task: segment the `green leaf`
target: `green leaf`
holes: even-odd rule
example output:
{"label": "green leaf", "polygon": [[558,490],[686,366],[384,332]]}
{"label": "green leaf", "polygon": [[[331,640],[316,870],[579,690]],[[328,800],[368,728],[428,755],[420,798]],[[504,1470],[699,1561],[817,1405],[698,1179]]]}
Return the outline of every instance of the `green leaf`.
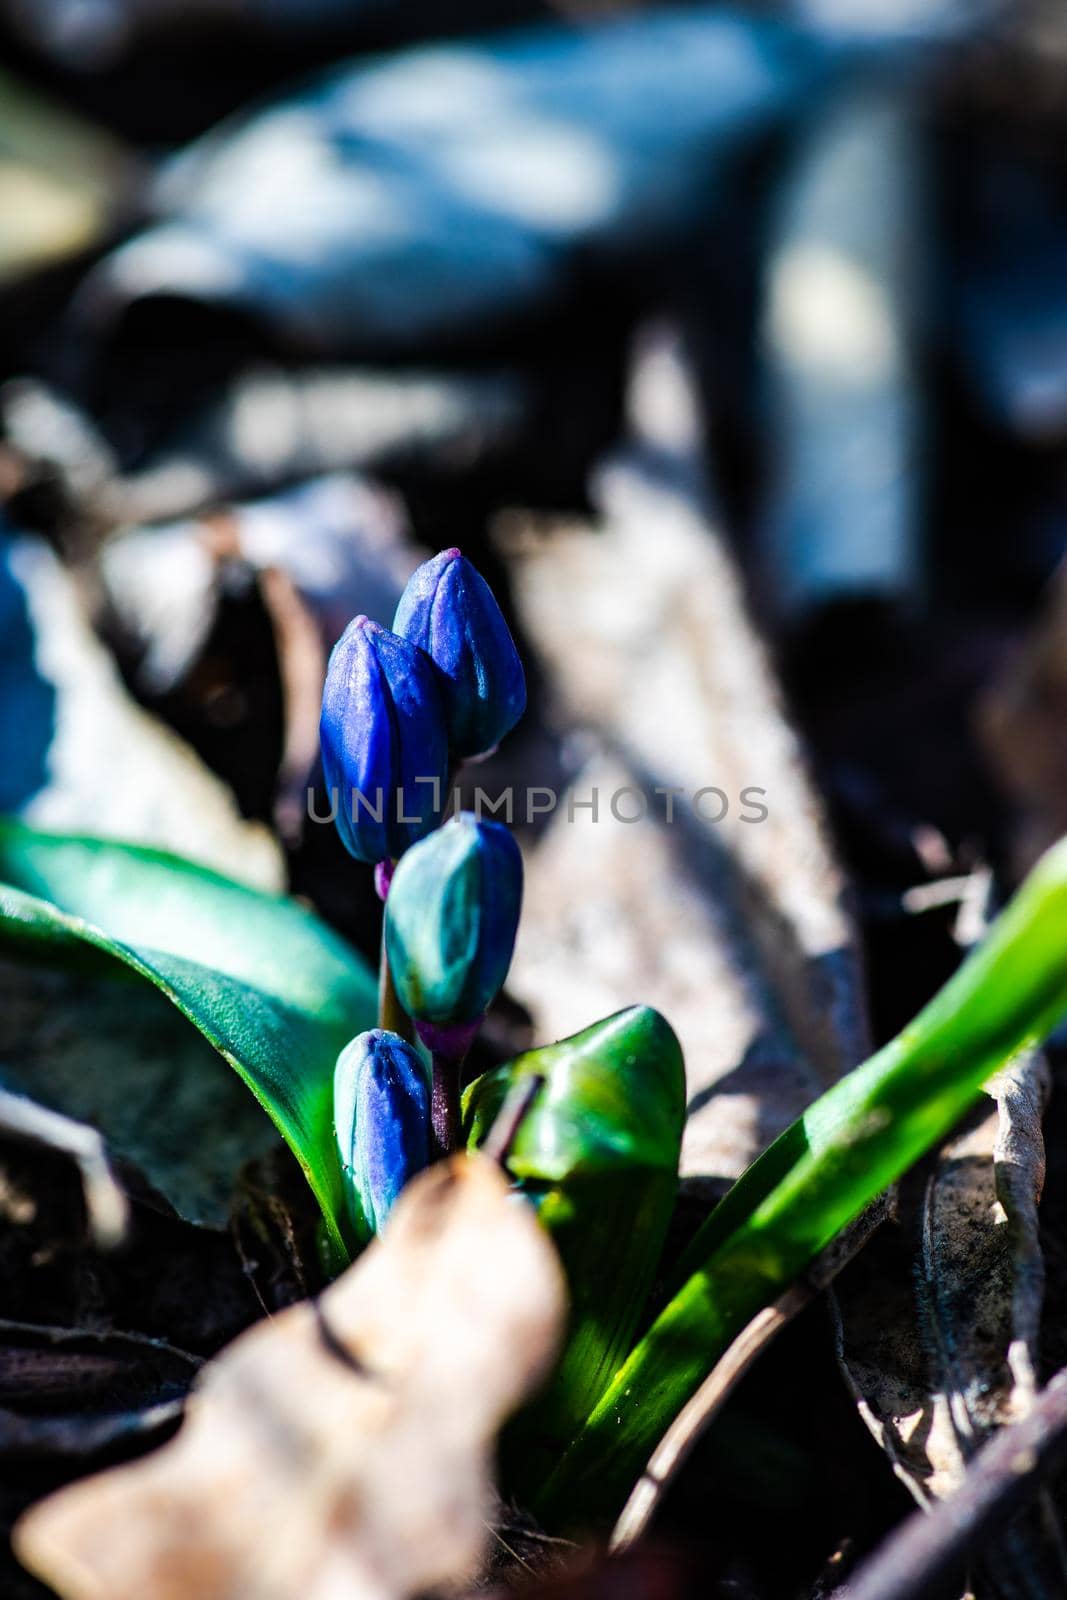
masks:
{"label": "green leaf", "polygon": [[508,1168],[533,1201],[561,1256],[570,1289],[570,1322],[563,1358],[549,1388],[509,1431],[504,1454],[509,1488],[521,1496],[538,1485],[569,1442],[625,1356],[646,1303],[675,1200],[685,1104],[684,1067],[679,1042],[662,1016],[645,1006],[619,1013],[564,1041],[526,1053],[472,1083],[464,1098],[465,1134],[472,1147],[482,1143],[511,1088],[535,1074],[546,1081],[520,1128],[508,1159]]}
{"label": "green leaf", "polygon": [[0,947],[0,1086],[98,1129],[113,1156],[133,1163],[184,1219],[215,1230],[227,1228],[238,1178],[246,1163],[279,1148],[276,1129],[238,1076],[221,1062],[217,1052],[156,987],[100,952],[83,945],[79,963],[32,963]]}
{"label": "green leaf", "polygon": [[749,1168],[693,1240],[678,1270],[685,1280],[596,1404],[581,1433],[538,1499],[536,1508],[550,1525],[574,1525],[576,1507],[588,1526],[615,1516],[666,1428],[750,1317],[777,1298],[838,1232],[950,1130],[972,1103],[986,1080],[1018,1052],[1039,1043],[1067,1011],[1067,844],[1063,840],[1041,860],[980,945],[933,1000],[901,1034],[822,1097]]}
{"label": "green leaf", "polygon": [[333,1245],[347,1256],[349,1247],[340,1167],[332,1131],[332,1073],[338,1052],[358,1032],[374,1024],[375,980],[355,953],[310,911],[286,897],[267,895],[161,851],[91,838],[47,834],[0,820],[0,943],[45,960],[71,959],[90,950],[124,964],[159,988],[234,1067],[273,1121],[302,1166],[321,1208]]}

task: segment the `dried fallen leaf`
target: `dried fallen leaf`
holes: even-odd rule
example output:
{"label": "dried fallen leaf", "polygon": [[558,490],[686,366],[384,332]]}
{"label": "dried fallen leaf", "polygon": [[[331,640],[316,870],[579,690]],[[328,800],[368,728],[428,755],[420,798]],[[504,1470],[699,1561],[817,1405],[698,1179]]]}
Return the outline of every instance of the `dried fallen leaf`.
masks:
{"label": "dried fallen leaf", "polygon": [[[508,987],[533,1013],[536,1037],[567,1036],[594,1016],[640,1001],[662,1010],[683,1043],[689,1102],[681,1174],[694,1180],[734,1178],[823,1091],[866,1053],[867,1037],[859,962],[843,884],[796,735],[787,721],[770,663],[747,612],[742,578],[730,556],[699,473],[699,436],[688,375],[671,337],[651,338],[636,364],[631,401],[633,442],[594,485],[597,520],[542,528],[521,522],[505,526],[519,618],[549,679],[562,775],[556,808],[528,844],[524,914]],[[679,1424],[678,1440],[668,1434],[617,1535],[621,1542],[644,1528],[670,1474],[754,1357],[802,1301],[788,1300],[783,1317],[761,1321]]]}
{"label": "dried fallen leaf", "polygon": [[[741,585],[694,483],[685,445],[684,394],[671,353],[660,346],[639,365],[635,388],[643,452],[635,449],[601,481],[602,522],[517,538],[517,596],[522,616],[560,690],[560,721],[591,750],[530,852],[526,909],[511,986],[534,1012],[539,1033],[568,1032],[580,1007],[609,1010],[625,998],[647,1000],[668,1015],[684,1045],[691,1098],[682,1173],[732,1178],[822,1089],[865,1054],[862,990],[842,882],[768,664],[745,613]],[[952,1429],[953,1409],[970,1402],[977,1436],[1017,1413],[1040,1303],[1041,1263],[1035,1230],[1041,1159],[1039,1067],[1020,1065],[1000,1083],[1001,1114],[986,1127],[984,1150],[947,1150],[931,1203],[937,1218],[922,1261],[945,1310],[964,1281],[978,1293],[982,1314],[947,1332],[955,1365],[938,1400],[955,1471],[965,1457]],[[925,1450],[929,1374],[907,1373],[922,1393],[901,1398],[900,1362],[885,1362],[886,1344],[913,1352],[919,1336],[909,1258],[870,1305],[871,1371],[853,1375],[861,1392],[884,1381],[884,1415],[919,1413],[915,1449]],[[639,1527],[691,1437],[687,1418],[677,1449],[669,1436],[633,1509]],[[694,815],[693,794],[705,784],[722,790],[731,807],[719,824]],[[714,1375],[692,1426],[703,1427],[735,1379],[728,1370]],[[758,823],[742,820],[737,800],[748,785],[759,786],[768,815]],[[612,815],[610,798],[623,790],[627,819],[640,808],[633,794],[660,795],[637,822]],[[584,671],[568,674],[565,663],[580,650]],[[671,815],[665,796],[670,786],[682,790]],[[599,814],[582,804],[599,791]]]}
{"label": "dried fallen leaf", "polygon": [[[1037,1343],[1044,1282],[1037,1209],[1045,1172],[1041,1117],[1049,1090],[1049,1069],[1040,1053],[1016,1060],[987,1086],[996,1108],[982,1114],[941,1149],[919,1196],[904,1190],[897,1227],[877,1242],[872,1259],[837,1283],[842,1358],[856,1391],[862,1415],[920,1504],[929,1508],[960,1488],[976,1453],[995,1431],[1028,1415],[1036,1393]],[[984,1558],[986,1594],[1010,1598],[1059,1593],[1067,1575],[1044,1508],[1027,1524],[1016,1524]],[[899,1251],[901,1232],[908,1247],[906,1261],[895,1264],[879,1251]]]}
{"label": "dried fallen leaf", "polygon": [[[858,1388],[862,1413],[920,1503],[928,1504],[955,1488],[978,1441],[997,1423],[1010,1420],[1024,1402],[1014,1395],[1013,1365],[1025,1390],[1032,1391],[1034,1306],[1040,1307],[1040,1279],[1025,1297],[1015,1285],[1015,1259],[1024,1247],[1028,1268],[1037,1235],[1018,1215],[1011,1219],[998,1193],[994,1162],[999,1122],[998,1111],[991,1109],[942,1148],[920,1195],[901,1200],[900,1226],[914,1222],[918,1305],[897,1274],[878,1273],[885,1290],[880,1295],[874,1280],[843,1279],[838,1291],[843,1320],[842,1354]],[[1035,1081],[1017,1065],[999,1081],[1011,1084],[1006,1103],[1043,1094],[1044,1072]],[[1029,1206],[1035,1212],[1041,1172],[1031,1159]],[[1018,1317],[1026,1325],[1026,1336],[1015,1338],[1012,1328]],[[887,1296],[906,1303],[889,1316]]]}
{"label": "dried fallen leaf", "polygon": [[[496,467],[521,444],[529,452],[539,412],[547,403],[525,374],[505,369],[490,372],[382,370],[357,367],[275,368],[265,360],[237,375],[133,473],[103,482],[93,504],[105,522],[115,525],[150,523],[202,511],[205,507],[276,493],[285,486],[340,471],[446,483],[460,474],[467,484],[482,466]],[[538,469],[545,473],[544,454],[538,455]],[[378,582],[389,567],[383,560]]]}
{"label": "dried fallen leaf", "polygon": [[109,609],[109,620],[133,658],[135,681],[146,694],[159,695],[173,690],[187,676],[205,642],[216,613],[225,563],[239,562],[258,574],[282,571],[314,618],[324,647],[329,648],[354,614],[361,611],[384,623],[390,622],[401,591],[421,552],[411,541],[399,503],[368,479],[337,475],[308,482],[261,500],[246,501],[203,516],[165,525],[127,529],[110,538],[100,551],[100,576]]}
{"label": "dried fallen leaf", "polygon": [[18,1558],[70,1600],[329,1600],[406,1595],[473,1578],[482,1560],[491,1508],[489,1453],[498,1425],[542,1377],[557,1345],[563,1314],[562,1278],[553,1253],[532,1212],[512,1196],[497,1166],[484,1158],[465,1157],[429,1170],[406,1190],[383,1237],[320,1298],[254,1327],[205,1371],[177,1439],[150,1457],[61,1491],[26,1514],[14,1533]]}
{"label": "dried fallen leaf", "polygon": [[92,832],[159,845],[261,888],[278,889],[283,876],[279,849],[265,828],[242,820],[230,793],[185,743],[131,700],[110,656],[91,631],[74,580],[43,541],[27,537],[0,541],[0,726],[11,758],[0,772],[0,806],[41,828]]}
{"label": "dried fallen leaf", "polygon": [[673,347],[661,340],[639,362],[633,387],[637,444],[598,481],[599,519],[540,532],[520,526],[513,539],[513,573],[519,616],[550,678],[566,758],[584,741],[585,762],[566,773],[556,809],[529,851],[524,915],[509,987],[534,1013],[537,1037],[559,1037],[637,1000],[667,1015],[684,1047],[690,1101],[682,1174],[733,1178],[820,1093],[865,1054],[867,1043],[858,958],[838,869],[795,734],[786,721],[770,664],[747,615],[742,584],[693,469],[699,451],[687,380]]}
{"label": "dried fallen leaf", "polygon": [[77,1166],[82,1180],[87,1216],[94,1239],[99,1248],[112,1248],[122,1241],[127,1228],[129,1207],[126,1195],[111,1169],[104,1140],[96,1129],[37,1104],[25,1096],[10,1093],[0,1087],[0,1134],[25,1140],[67,1155]]}
{"label": "dried fallen leaf", "polygon": [[1022,1569],[1009,1567],[1017,1552],[1018,1513],[1028,1508],[1042,1482],[1050,1479],[1067,1454],[1067,1373],[1060,1371],[1037,1397],[1030,1414],[986,1442],[960,1487],[928,1517],[916,1513],[899,1526],[838,1595],[849,1600],[915,1600],[954,1593],[960,1567],[979,1548],[987,1561],[991,1557],[1009,1570],[1010,1592],[1031,1600],[1057,1600],[1064,1591],[1062,1578],[1047,1586]]}

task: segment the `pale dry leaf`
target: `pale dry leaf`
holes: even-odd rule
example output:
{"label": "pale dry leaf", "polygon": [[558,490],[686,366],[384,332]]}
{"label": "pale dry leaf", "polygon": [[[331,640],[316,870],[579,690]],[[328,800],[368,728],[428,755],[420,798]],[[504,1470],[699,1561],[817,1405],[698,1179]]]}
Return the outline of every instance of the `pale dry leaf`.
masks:
{"label": "pale dry leaf", "polygon": [[306,823],[307,786],[319,753],[319,719],[328,652],[357,612],[389,625],[408,576],[425,553],[414,543],[400,501],[370,480],[339,474],[304,483],[261,500],[249,501],[169,525],[131,528],[107,540],[100,553],[99,570],[109,623],[122,637],[139,686],[149,694],[173,693],[194,674],[217,619],[227,574],[235,565],[256,575],[260,596],[272,626],[284,704],[284,742],[277,782],[275,824],[287,843],[298,840]]}
{"label": "pale dry leaf", "polygon": [[545,528],[513,518],[506,530],[519,616],[546,673],[569,769],[557,806],[529,847],[524,915],[509,986],[533,1013],[537,1037],[560,1037],[637,1000],[655,1006],[667,1016],[684,1046],[691,1106],[682,1160],[685,1175],[733,1178],[821,1092],[864,1055],[867,1043],[859,964],[843,886],[796,735],[786,720],[770,663],[747,613],[742,584],[693,465],[699,456],[686,373],[668,341],[651,342],[636,366],[633,407],[636,441],[596,483],[597,518]]}
{"label": "pale dry leaf", "polygon": [[[904,1194],[895,1243],[884,1233],[867,1262],[838,1282],[836,1293],[841,1322],[841,1353],[865,1419],[919,1504],[929,1507],[958,1489],[976,1452],[997,1429],[1025,1417],[1033,1402],[1044,1275],[1037,1214],[1045,1163],[1041,1118],[1050,1087],[1048,1066],[1039,1052],[1017,1059],[987,1085],[995,1106],[980,1112],[938,1152],[920,1195]],[[985,1592],[1005,1598],[1056,1594],[1067,1579],[1055,1538],[1049,1538],[1043,1509],[1028,1526],[1013,1526],[1010,1545],[985,1560]],[[892,1259],[903,1243],[905,1259]]]}
{"label": "pale dry leaf", "polygon": [[[689,375],[669,330],[652,330],[636,360],[631,397],[632,442],[593,484],[596,518],[548,526],[513,517],[503,526],[519,617],[547,678],[560,745],[559,799],[547,822],[528,840],[524,912],[508,986],[533,1014],[536,1037],[561,1037],[636,1001],[657,1007],[678,1033],[686,1061],[688,1108],[680,1170],[696,1184],[734,1179],[823,1091],[866,1054],[868,1044],[860,963],[839,870],[797,736],[788,722],[770,662],[748,613],[743,585],[700,473],[700,433]],[[617,1532],[621,1543],[644,1528],[667,1481],[745,1368],[728,1359],[680,1421],[682,1446],[668,1433],[652,1473],[657,1485]],[[759,1322],[738,1341],[752,1359],[800,1301],[778,1322]],[[844,1244],[846,1254],[882,1214],[873,1210]]]}
{"label": "pale dry leaf", "polygon": [[113,1248],[123,1240],[129,1222],[129,1204],[124,1190],[112,1171],[104,1140],[95,1128],[37,1104],[26,1096],[13,1094],[0,1087],[0,1135],[38,1145],[69,1157],[78,1168],[82,1183],[87,1217],[94,1241],[100,1249]]}
{"label": "pale dry leaf", "polygon": [[75,256],[88,248],[98,248],[111,229],[116,210],[131,203],[139,190],[144,174],[139,159],[112,133],[74,112],[72,108],[5,70],[0,86],[4,109],[0,156],[0,195],[6,224],[0,246],[0,283],[17,282],[37,270]]}
{"label": "pale dry leaf", "polygon": [[27,694],[25,672],[40,690],[42,726],[21,728],[22,743],[28,743],[30,733],[44,745],[36,787],[15,794],[6,806],[32,825],[57,831],[97,833],[166,848],[262,889],[279,890],[284,876],[280,851],[265,826],[242,820],[232,794],[185,742],[137,705],[126,691],[114,662],[91,630],[73,580],[44,541],[27,537],[12,540],[5,551],[13,605],[24,618],[31,660],[0,661],[0,713],[18,728],[19,695]]}
{"label": "pale dry leaf", "polygon": [[150,1457],[74,1485],[29,1510],[15,1529],[18,1557],[68,1600],[364,1600],[385,1600],[471,1580],[483,1559],[491,1510],[490,1455],[498,1426],[543,1377],[557,1347],[564,1315],[562,1275],[548,1239],[495,1164],[481,1157],[463,1157],[430,1169],[406,1189],[384,1234],[315,1304],[301,1304],[245,1333],[203,1372],[177,1438]]}
{"label": "pale dry leaf", "polygon": [[264,499],[247,501],[197,517],[160,526],[127,528],[104,542],[99,554],[99,575],[111,619],[137,655],[136,682],[151,695],[172,692],[190,672],[215,622],[226,563],[239,562],[261,577],[274,571],[284,574],[313,618],[323,648],[328,651],[351,618],[360,611],[388,625],[409,574],[424,553],[413,543],[399,500],[369,480],[341,474],[304,483]]}
{"label": "pale dry leaf", "polygon": [[[638,365],[639,440],[598,484],[600,514],[596,522],[542,528],[512,524],[517,604],[557,697],[557,721],[584,761],[573,761],[558,806],[530,843],[526,909],[511,983],[543,1036],[563,1034],[636,998],[658,1006],[673,1023],[685,1047],[690,1099],[683,1174],[733,1178],[827,1086],[868,1052],[862,985],[844,888],[796,737],[787,722],[767,659],[747,615],[741,583],[696,480],[677,361],[661,344]],[[1016,1413],[1040,1304],[1041,1263],[1035,1224],[1041,1160],[1039,1064],[1031,1062],[1001,1081],[1000,1113],[985,1126],[983,1148],[947,1149],[931,1199],[935,1221],[924,1260],[944,1312],[970,1263],[983,1314],[953,1333],[954,1390],[940,1390],[923,1363],[913,1283],[916,1257],[892,1238],[887,1272],[876,1274],[863,1331],[848,1325],[845,1359],[880,1440],[917,1489],[951,1479],[963,1459],[951,1419],[963,1407],[977,1435]],[[693,814],[693,794],[712,784],[726,794],[730,809],[718,824]],[[636,823],[613,814],[610,800],[625,788],[658,797]],[[765,820],[744,822],[740,791],[752,785],[764,789]],[[682,789],[668,821],[666,788]]]}
{"label": "pale dry leaf", "polygon": [[1049,1072],[1042,1056],[1036,1054],[1005,1069],[989,1086],[997,1107],[972,1130],[962,1133],[945,1147],[926,1188],[922,1260],[929,1333],[945,1389],[941,1398],[947,1412],[943,1461],[935,1460],[935,1471],[948,1472],[956,1481],[985,1435],[1026,1412],[1035,1390],[1036,1341],[1043,1285],[1036,1212],[1045,1169],[1040,1114],[1049,1091]]}

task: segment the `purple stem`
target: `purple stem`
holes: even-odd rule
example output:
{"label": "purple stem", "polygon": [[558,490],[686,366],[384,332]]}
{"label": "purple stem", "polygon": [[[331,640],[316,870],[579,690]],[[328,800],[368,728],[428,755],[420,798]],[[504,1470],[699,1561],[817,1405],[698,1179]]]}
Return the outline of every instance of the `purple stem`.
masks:
{"label": "purple stem", "polygon": [[439,1157],[450,1155],[459,1148],[461,1136],[460,1102],[462,1067],[481,1022],[480,1018],[473,1023],[447,1027],[421,1022],[415,1023],[419,1038],[431,1054],[432,1066],[431,1101],[431,1124]]}

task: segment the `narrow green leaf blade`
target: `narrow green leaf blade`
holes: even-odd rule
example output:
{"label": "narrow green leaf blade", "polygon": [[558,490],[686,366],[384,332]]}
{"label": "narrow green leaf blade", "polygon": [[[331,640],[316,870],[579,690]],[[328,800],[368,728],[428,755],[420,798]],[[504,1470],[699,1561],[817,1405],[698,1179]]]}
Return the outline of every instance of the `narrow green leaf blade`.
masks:
{"label": "narrow green leaf blade", "polygon": [[675,1200],[685,1104],[684,1068],[679,1043],[663,1017],[648,1007],[634,1007],[607,1018],[569,1039],[529,1052],[471,1084],[464,1101],[466,1139],[474,1147],[483,1141],[511,1088],[537,1074],[546,1081],[518,1133],[507,1164],[535,1205],[560,1254],[569,1283],[570,1319],[565,1351],[551,1386],[510,1429],[504,1445],[508,1488],[522,1495],[532,1492],[556,1462],[627,1353],[648,1296]]}
{"label": "narrow green leaf blade", "polygon": [[235,1068],[274,1122],[306,1172],[335,1246],[346,1246],[341,1174],[332,1132],[332,1073],[337,1054],[353,1035],[374,1023],[376,982],[355,953],[310,911],[286,897],[267,895],[161,851],[92,838],[45,834],[10,821],[0,821],[0,942],[45,959],[63,959],[89,947],[133,970],[159,988]]}
{"label": "narrow green leaf blade", "polygon": [[1039,1043],[1067,1011],[1067,839],[1044,856],[984,940],[933,1000],[899,1036],[823,1096],[749,1169],[693,1240],[681,1266],[690,1274],[614,1378],[535,1506],[550,1525],[573,1524],[576,1506],[589,1526],[613,1517],[642,1471],[654,1445],[748,1319],[778,1296],[844,1226],[952,1128],[991,1075],[1021,1050]]}

